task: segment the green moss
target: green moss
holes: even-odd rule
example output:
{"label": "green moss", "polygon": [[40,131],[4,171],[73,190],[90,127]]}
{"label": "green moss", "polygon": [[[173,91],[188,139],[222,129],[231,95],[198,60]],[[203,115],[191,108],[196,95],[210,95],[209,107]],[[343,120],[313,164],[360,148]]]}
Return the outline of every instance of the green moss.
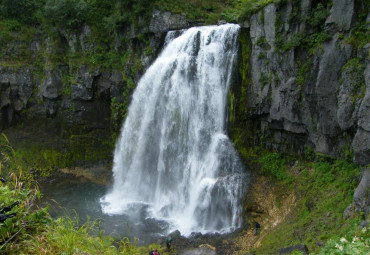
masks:
{"label": "green moss", "polygon": [[261,165],[261,172],[262,174],[275,179],[279,181],[281,181],[287,184],[291,184],[293,180],[291,176],[290,177],[286,171],[287,162],[285,157],[278,153],[268,153],[258,158],[258,161]]}
{"label": "green moss", "polygon": [[111,158],[114,144],[112,140],[105,134],[98,130],[90,131],[86,130],[82,127],[77,127],[74,129],[70,129],[68,134],[64,135],[67,137],[58,137],[54,138],[59,142],[54,144],[46,144],[28,139],[21,143],[15,145],[15,155],[23,169],[25,169],[28,174],[30,171],[40,176],[48,176],[49,174],[57,169],[82,165],[89,163],[94,163]]}
{"label": "green moss", "polygon": [[370,39],[369,22],[367,22],[367,18],[370,7],[370,2],[366,1],[356,0],[355,3],[355,11],[357,15],[355,23],[352,27],[350,32],[350,36],[347,38],[346,42],[351,44],[355,47],[355,51],[363,47],[367,44],[370,43]]}
{"label": "green moss", "polygon": [[270,49],[270,47],[265,37],[263,36],[262,36],[258,38],[256,42],[256,46],[257,45],[262,48],[266,50]]}
{"label": "green moss", "polygon": [[351,96],[352,102],[356,102],[359,99],[363,98],[365,94],[366,90],[365,78],[363,74],[365,69],[365,66],[364,66],[359,58],[353,58],[348,61],[342,68],[342,77],[344,76],[348,77],[350,83],[351,83],[352,87],[351,92]]}
{"label": "green moss", "polygon": [[259,80],[262,85],[262,87],[263,89],[266,85],[271,83],[272,81],[272,76],[271,78],[270,74],[261,73],[261,75],[260,80]]}
{"label": "green moss", "polygon": [[[187,1],[175,0],[170,1],[166,0],[158,0],[155,4],[155,8],[166,11],[179,14],[185,14],[187,19],[194,21],[201,22],[207,24],[214,24],[222,18],[226,18],[229,20],[234,18],[232,13],[231,4],[229,5],[225,4],[225,1],[217,0],[191,0]],[[226,8],[229,7],[229,9]]]}
{"label": "green moss", "polygon": [[302,62],[298,61],[297,60],[298,68],[299,68],[298,71],[297,80],[296,80],[302,91],[303,86],[310,75],[313,67],[313,63],[312,58],[309,58],[306,62],[302,64]]}

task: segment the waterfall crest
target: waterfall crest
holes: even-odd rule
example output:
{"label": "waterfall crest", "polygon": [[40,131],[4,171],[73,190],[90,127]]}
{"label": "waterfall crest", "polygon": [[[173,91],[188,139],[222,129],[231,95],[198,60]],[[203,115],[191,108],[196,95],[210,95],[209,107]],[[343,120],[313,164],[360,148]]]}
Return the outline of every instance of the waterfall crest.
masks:
{"label": "waterfall crest", "polygon": [[220,26],[196,27],[181,32],[171,32],[167,34],[164,50],[140,80],[134,93],[127,117],[121,130],[121,134],[115,148],[113,167],[114,182],[112,191],[101,199],[103,212],[109,214],[123,214],[136,206],[145,205],[149,217],[168,222],[171,230],[178,229],[183,235],[188,235],[192,232],[227,232],[241,226],[241,199],[245,190],[247,175],[233,145],[227,137],[225,128],[228,90],[232,72],[237,54],[238,25],[227,24]]}

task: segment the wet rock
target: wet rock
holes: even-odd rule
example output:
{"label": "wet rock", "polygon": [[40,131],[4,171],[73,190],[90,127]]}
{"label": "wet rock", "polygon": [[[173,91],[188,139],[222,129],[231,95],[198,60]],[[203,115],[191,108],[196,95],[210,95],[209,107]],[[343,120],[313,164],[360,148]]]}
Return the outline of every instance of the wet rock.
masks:
{"label": "wet rock", "polygon": [[176,230],[172,232],[167,235],[173,238],[176,238],[181,236],[181,232],[178,230]]}
{"label": "wet rock", "polygon": [[201,247],[189,250],[179,252],[178,255],[216,255],[216,251],[215,248],[208,246],[207,247],[206,245]]}
{"label": "wet rock", "polygon": [[293,252],[294,251],[300,251],[305,255],[309,254],[308,253],[308,250],[306,245],[304,244],[298,244],[300,245],[296,245],[284,248],[279,250],[279,255],[285,254],[289,254]]}

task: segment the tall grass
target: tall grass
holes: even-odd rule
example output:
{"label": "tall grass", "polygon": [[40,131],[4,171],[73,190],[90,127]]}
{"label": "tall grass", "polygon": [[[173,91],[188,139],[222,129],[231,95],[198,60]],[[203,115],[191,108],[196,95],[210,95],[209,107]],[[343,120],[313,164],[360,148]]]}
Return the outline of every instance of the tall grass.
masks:
{"label": "tall grass", "polygon": [[115,254],[136,255],[147,254],[153,248],[158,249],[163,255],[168,254],[159,244],[153,244],[148,247],[137,247],[135,238],[132,242],[127,238],[117,240],[112,237],[104,235],[100,227],[101,222],[97,220],[92,220],[88,218],[84,223],[81,222],[77,213],[70,214],[66,212],[66,216],[54,220],[49,216],[48,207],[40,208],[36,205],[35,200],[40,198],[41,194],[38,189],[33,179],[28,176],[23,174],[22,168],[23,164],[22,160],[17,160],[17,155],[4,134],[0,135],[0,176],[4,176],[9,180],[4,184],[0,183],[0,207],[7,206],[17,201],[21,202],[18,206],[14,207],[11,212],[17,212],[16,217],[6,220],[0,227],[0,254],[58,254],[62,255],[73,254]]}

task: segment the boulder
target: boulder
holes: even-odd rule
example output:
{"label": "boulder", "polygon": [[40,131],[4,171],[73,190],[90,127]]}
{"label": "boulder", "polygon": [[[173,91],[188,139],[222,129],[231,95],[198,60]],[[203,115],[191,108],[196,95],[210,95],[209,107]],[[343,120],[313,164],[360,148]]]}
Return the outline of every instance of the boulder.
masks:
{"label": "boulder", "polygon": [[294,251],[300,251],[304,254],[302,255],[306,255],[308,254],[308,250],[306,245],[304,244],[299,244],[297,245],[296,245],[284,248],[279,250],[279,255],[285,254],[289,254],[293,252]]}
{"label": "boulder", "polygon": [[205,245],[198,248],[193,249],[179,252],[178,255],[216,255],[216,250],[209,246]]}

